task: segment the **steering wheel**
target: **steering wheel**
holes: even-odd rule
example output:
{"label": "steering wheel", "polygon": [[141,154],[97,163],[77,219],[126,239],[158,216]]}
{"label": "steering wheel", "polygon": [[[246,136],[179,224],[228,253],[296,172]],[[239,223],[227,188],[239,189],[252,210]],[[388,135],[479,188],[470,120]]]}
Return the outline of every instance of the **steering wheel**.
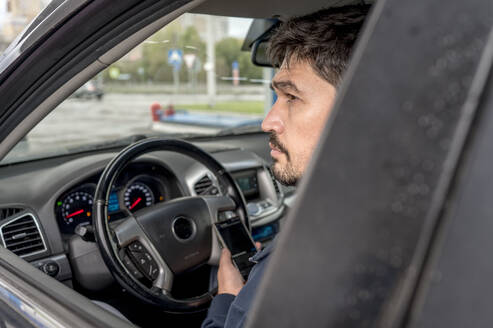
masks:
{"label": "steering wheel", "polygon": [[[205,308],[218,290],[213,290],[192,298],[176,299],[171,295],[174,276],[209,262],[214,248],[220,249],[213,225],[220,217],[239,217],[250,228],[244,197],[235,181],[219,162],[203,150],[185,141],[160,138],[148,138],[135,143],[125,148],[107,165],[100,178],[95,192],[93,218],[96,240],[104,260],[110,271],[122,287],[143,301],[157,306],[166,311],[179,312],[192,312]],[[129,212],[125,219],[109,224],[108,219],[108,201],[114,181],[127,164],[139,156],[152,151],[170,151],[189,156],[202,164],[216,176],[220,191],[217,196],[187,196],[151,206],[133,213]]]}

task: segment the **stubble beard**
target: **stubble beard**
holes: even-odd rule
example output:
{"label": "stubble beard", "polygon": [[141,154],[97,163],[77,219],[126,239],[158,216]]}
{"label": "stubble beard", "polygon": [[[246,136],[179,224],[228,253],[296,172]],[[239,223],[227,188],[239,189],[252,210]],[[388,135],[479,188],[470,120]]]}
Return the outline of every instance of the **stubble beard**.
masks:
{"label": "stubble beard", "polygon": [[273,173],[276,179],[282,184],[286,186],[295,186],[297,183],[299,179],[299,175],[293,167],[290,162],[287,162],[285,167],[283,169],[278,161],[275,161],[273,165],[271,167]]}
{"label": "stubble beard", "polygon": [[271,132],[269,138],[269,142],[281,152],[285,155],[286,159],[286,163],[283,168],[279,161],[275,159],[271,169],[276,179],[282,184],[286,186],[295,186],[300,178],[300,175],[295,168],[291,160],[292,159],[286,147],[281,143],[279,139],[275,133]]}

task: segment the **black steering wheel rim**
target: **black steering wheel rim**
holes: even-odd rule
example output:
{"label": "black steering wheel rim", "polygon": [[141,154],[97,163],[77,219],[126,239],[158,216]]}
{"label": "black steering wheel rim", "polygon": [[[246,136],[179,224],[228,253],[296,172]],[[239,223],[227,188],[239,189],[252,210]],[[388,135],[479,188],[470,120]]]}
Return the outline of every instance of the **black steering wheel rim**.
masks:
{"label": "black steering wheel rim", "polygon": [[130,145],[124,149],[108,163],[99,180],[94,197],[94,216],[93,221],[96,239],[104,261],[110,271],[119,284],[135,296],[146,303],[154,305],[166,311],[173,312],[193,312],[205,309],[217,291],[213,290],[196,297],[184,299],[176,299],[168,292],[155,288],[148,288],[136,280],[128,271],[121,259],[115,246],[115,238],[108,223],[108,199],[115,180],[123,169],[133,160],[146,153],[157,151],[167,151],[176,152],[192,158],[207,167],[216,177],[220,185],[224,187],[227,194],[235,204],[237,214],[244,222],[250,228],[244,196],[235,181],[222,165],[209,154],[188,142],[181,140],[155,137],[142,140]]}

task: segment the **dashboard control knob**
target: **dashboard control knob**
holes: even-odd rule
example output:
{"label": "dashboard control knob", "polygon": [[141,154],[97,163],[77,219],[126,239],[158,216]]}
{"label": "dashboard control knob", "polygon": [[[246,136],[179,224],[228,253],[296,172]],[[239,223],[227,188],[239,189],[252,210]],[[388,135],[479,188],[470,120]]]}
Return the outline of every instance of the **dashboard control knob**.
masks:
{"label": "dashboard control knob", "polygon": [[85,224],[83,223],[76,226],[75,231],[74,229],[75,234],[79,235],[84,241],[89,242],[95,242],[95,238],[93,226],[91,225]]}
{"label": "dashboard control knob", "polygon": [[257,203],[248,203],[247,206],[247,210],[249,215],[251,215],[255,216],[259,214],[262,210],[258,205]]}
{"label": "dashboard control knob", "polygon": [[51,276],[54,277],[57,275],[60,269],[58,264],[55,262],[51,261],[42,265],[41,270],[42,268],[42,271]]}

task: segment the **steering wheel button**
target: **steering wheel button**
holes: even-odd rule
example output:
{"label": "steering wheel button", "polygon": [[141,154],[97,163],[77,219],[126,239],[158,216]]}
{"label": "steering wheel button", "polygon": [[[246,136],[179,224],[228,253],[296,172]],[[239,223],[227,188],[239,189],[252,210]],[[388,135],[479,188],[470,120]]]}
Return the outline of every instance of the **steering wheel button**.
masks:
{"label": "steering wheel button", "polygon": [[158,276],[159,270],[156,265],[152,265],[150,271],[150,276],[152,280],[155,280]]}
{"label": "steering wheel button", "polygon": [[157,278],[159,270],[158,271],[157,266],[151,263],[149,266],[148,271],[147,270],[146,274],[151,280],[155,280]]}
{"label": "steering wheel button", "polygon": [[131,252],[143,252],[145,250],[143,246],[140,242],[136,241],[129,245],[129,250],[130,248]]}
{"label": "steering wheel button", "polygon": [[135,278],[139,279],[143,278],[143,276],[140,272],[134,265],[128,256],[125,256],[123,260],[123,262],[127,268],[132,274]]}
{"label": "steering wheel button", "polygon": [[146,255],[146,254],[141,253],[137,252],[132,252],[132,257],[133,257],[135,261],[137,266],[144,272],[148,272],[148,268],[150,264],[150,261]]}
{"label": "steering wheel button", "polygon": [[144,255],[147,259],[148,261],[153,262],[153,260],[152,256],[148,253],[144,253]]}

